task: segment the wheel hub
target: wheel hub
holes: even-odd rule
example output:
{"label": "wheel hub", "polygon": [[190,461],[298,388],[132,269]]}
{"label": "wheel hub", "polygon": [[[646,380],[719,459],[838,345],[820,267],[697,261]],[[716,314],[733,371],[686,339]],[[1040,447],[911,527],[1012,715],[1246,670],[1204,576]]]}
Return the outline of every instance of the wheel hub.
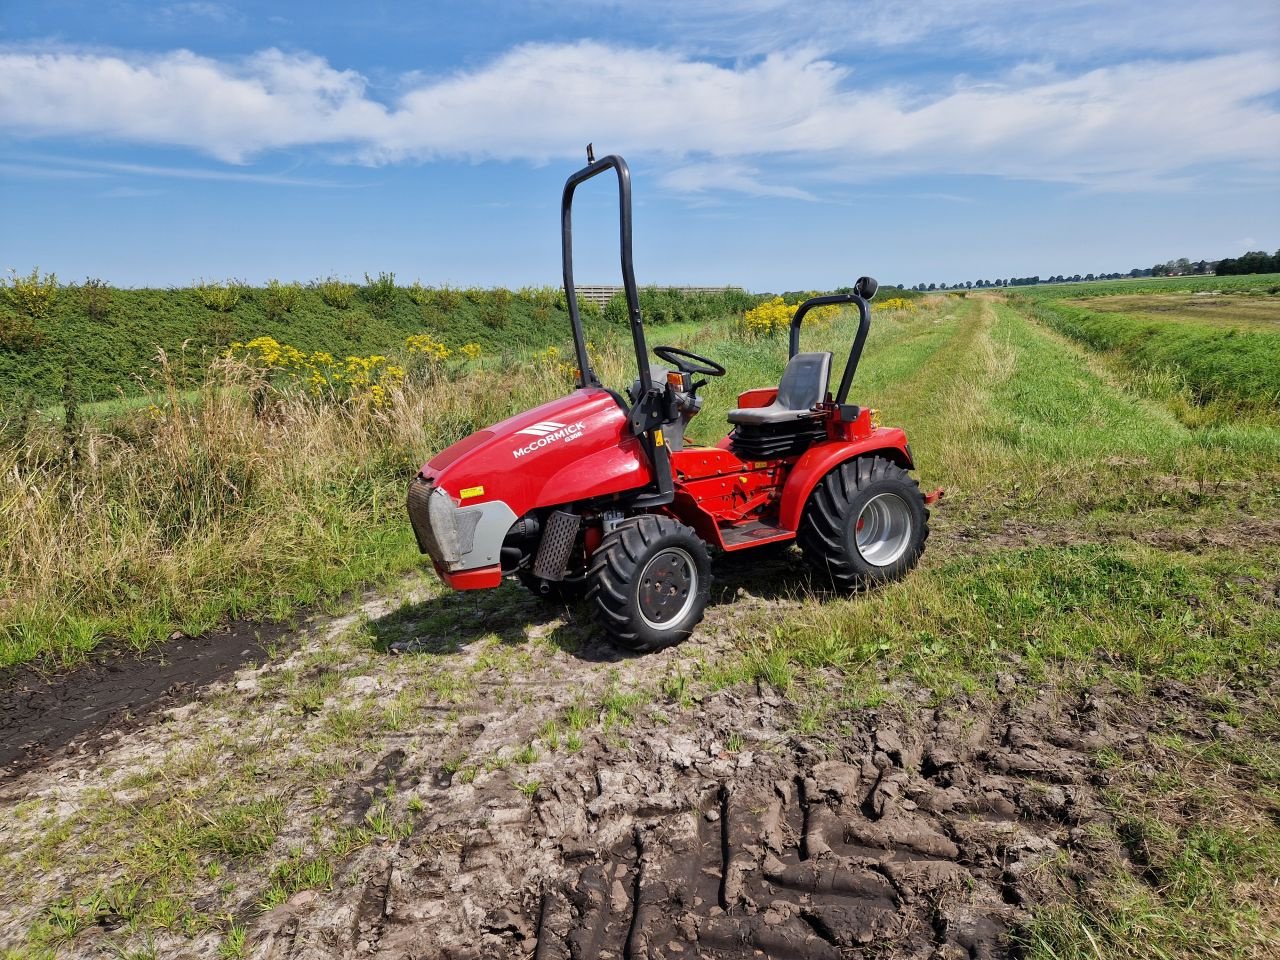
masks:
{"label": "wheel hub", "polygon": [[870,499],[862,508],[855,523],[855,541],[858,552],[866,562],[883,567],[895,563],[906,551],[911,543],[913,532],[913,519],[909,507],[903,499],[894,493],[882,493]]}
{"label": "wheel hub", "polygon": [[638,579],[637,598],[640,615],[649,626],[657,630],[668,629],[680,623],[693,603],[697,592],[697,568],[691,556],[682,548],[670,547],[654,555],[645,566]]}

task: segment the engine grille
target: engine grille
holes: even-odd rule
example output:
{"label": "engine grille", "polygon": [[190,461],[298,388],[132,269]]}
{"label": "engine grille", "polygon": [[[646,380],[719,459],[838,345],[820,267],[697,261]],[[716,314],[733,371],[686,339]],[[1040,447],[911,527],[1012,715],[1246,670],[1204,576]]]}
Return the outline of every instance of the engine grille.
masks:
{"label": "engine grille", "polygon": [[576,541],[581,519],[578,515],[558,510],[553,512],[548,520],[535,562],[534,569],[535,575],[545,580],[554,581],[562,580],[573,548]]}
{"label": "engine grille", "polygon": [[456,508],[451,499],[421,477],[415,477],[408,487],[407,506],[410,519],[420,551],[430,556],[437,564],[448,566],[460,560],[455,519]]}

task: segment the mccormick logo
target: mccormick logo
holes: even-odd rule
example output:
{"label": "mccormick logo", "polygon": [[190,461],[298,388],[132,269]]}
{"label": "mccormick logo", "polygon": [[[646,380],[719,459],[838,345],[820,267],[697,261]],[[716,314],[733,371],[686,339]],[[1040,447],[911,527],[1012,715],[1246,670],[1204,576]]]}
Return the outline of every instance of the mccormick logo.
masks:
{"label": "mccormick logo", "polygon": [[513,449],[513,457],[519,458],[553,443],[561,441],[569,442],[581,436],[584,430],[584,423],[580,422],[568,425],[553,421],[543,421],[518,431],[516,435],[528,435],[538,438],[525,446]]}

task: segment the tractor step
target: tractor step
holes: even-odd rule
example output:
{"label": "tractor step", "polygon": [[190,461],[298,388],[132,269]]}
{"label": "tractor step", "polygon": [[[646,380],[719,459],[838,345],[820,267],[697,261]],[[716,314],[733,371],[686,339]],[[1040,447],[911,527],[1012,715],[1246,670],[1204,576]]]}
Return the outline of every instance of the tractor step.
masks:
{"label": "tractor step", "polygon": [[733,551],[768,543],[795,539],[795,532],[765,521],[753,521],[740,525],[720,528],[720,534],[724,550]]}

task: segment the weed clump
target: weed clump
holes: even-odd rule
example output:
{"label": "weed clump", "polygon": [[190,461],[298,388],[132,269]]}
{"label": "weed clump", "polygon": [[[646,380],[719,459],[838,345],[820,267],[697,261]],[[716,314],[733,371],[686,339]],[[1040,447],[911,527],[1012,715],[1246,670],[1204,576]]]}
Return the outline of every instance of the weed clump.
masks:
{"label": "weed clump", "polygon": [[302,291],[301,285],[295,282],[291,283],[283,283],[277,279],[269,280],[263,293],[263,305],[265,314],[269,320],[278,320],[294,310]]}
{"label": "weed clump", "polygon": [[394,305],[396,297],[395,274],[388,272],[379,272],[376,278],[371,277],[368,273],[364,274],[366,283],[364,290],[365,299],[369,302],[371,311],[376,317],[384,317],[390,312]]}
{"label": "weed clump", "polygon": [[353,302],[356,291],[355,285],[333,277],[316,281],[315,286],[319,291],[322,301],[329,306],[341,310],[348,310]]}
{"label": "weed clump", "polygon": [[59,289],[56,274],[41,275],[38,266],[27,275],[20,275],[14,270],[10,269],[10,278],[3,288],[6,299],[21,313],[35,320],[48,318],[58,298]]}
{"label": "weed clump", "polygon": [[241,303],[247,290],[246,284],[233,278],[223,282],[210,282],[201,280],[193,284],[193,289],[205,309],[222,313],[230,313]]}
{"label": "weed clump", "polygon": [[0,285],[1,298],[4,302],[0,310],[0,347],[17,353],[28,352],[40,346],[45,338],[39,322],[49,317],[58,298],[58,286],[55,274],[41,275],[37,267],[28,275],[20,275],[12,269],[9,280]]}
{"label": "weed clump", "polygon": [[111,311],[114,298],[112,289],[104,280],[97,278],[87,278],[78,288],[79,299],[86,316],[94,323],[100,323],[104,321]]}

